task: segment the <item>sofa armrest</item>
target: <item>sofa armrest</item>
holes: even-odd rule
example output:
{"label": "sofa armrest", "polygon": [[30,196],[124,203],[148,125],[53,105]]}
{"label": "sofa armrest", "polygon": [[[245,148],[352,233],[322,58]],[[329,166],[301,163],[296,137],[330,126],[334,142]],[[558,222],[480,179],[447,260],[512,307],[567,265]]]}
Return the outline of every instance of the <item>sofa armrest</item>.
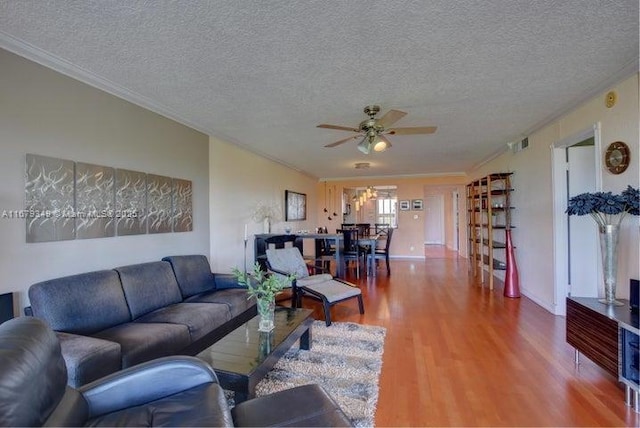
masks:
{"label": "sofa armrest", "polygon": [[246,289],[247,287],[239,284],[236,275],[230,274],[214,273],[214,280],[216,289],[220,289],[241,288]]}
{"label": "sofa armrest", "polygon": [[151,402],[192,388],[207,383],[218,383],[217,378],[212,368],[203,361],[194,357],[182,356],[171,356],[157,359],[140,364],[110,375],[90,383],[78,389],[89,405],[89,419],[98,416],[131,407]]}

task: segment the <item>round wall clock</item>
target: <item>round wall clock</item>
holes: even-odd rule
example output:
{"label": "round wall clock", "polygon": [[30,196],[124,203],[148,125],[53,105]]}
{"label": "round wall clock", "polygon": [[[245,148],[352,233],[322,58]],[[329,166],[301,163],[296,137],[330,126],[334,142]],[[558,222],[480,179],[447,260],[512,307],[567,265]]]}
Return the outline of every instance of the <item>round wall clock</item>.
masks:
{"label": "round wall clock", "polygon": [[618,141],[619,142],[614,142],[609,145],[605,153],[605,163],[608,170],[613,174],[620,174],[626,170],[630,161],[630,152],[629,148],[625,143]]}

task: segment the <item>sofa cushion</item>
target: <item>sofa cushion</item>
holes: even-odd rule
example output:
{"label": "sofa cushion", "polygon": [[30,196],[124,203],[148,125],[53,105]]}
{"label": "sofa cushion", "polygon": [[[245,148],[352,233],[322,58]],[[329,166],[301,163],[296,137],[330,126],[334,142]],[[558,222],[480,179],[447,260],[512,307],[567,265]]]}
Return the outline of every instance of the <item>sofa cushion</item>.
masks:
{"label": "sofa cushion", "polygon": [[203,427],[207,426],[216,427],[232,427],[233,423],[222,388],[216,383],[207,383],[173,395],[139,406],[128,408],[89,420],[86,426],[107,426],[111,427],[120,426],[156,427],[165,426],[173,427],[182,426]]}
{"label": "sofa cushion", "polygon": [[74,387],[78,387],[111,373],[121,369],[121,347],[118,343],[92,337],[72,334],[61,332],[56,333],[60,343],[63,357],[65,361],[68,373],[68,385]]}
{"label": "sofa cushion", "polygon": [[176,354],[190,343],[190,337],[187,325],[163,323],[140,323],[132,322],[119,325],[97,333],[93,336],[103,339],[119,343],[121,347],[122,368],[126,368],[142,362],[161,357]]}
{"label": "sofa cushion", "polygon": [[155,310],[135,320],[135,322],[146,323],[169,323],[186,325],[188,327],[191,341],[199,339],[211,331],[213,327],[220,325],[231,319],[230,311],[228,306],[224,304],[212,303],[179,303]]}
{"label": "sofa cushion", "polygon": [[214,276],[210,269],[210,265],[207,259],[204,255],[185,255],[183,256],[170,256],[162,259],[170,264],[174,272],[177,282],[182,294],[183,299],[206,291],[210,291],[215,288]]}
{"label": "sofa cushion", "polygon": [[172,269],[168,262],[160,261],[119,267],[115,269],[119,274],[122,285],[131,314],[134,319],[152,311],[182,301],[182,296]]}
{"label": "sofa cushion", "polygon": [[125,296],[117,273],[112,270],[104,270],[48,280],[31,285],[28,292],[30,301],[34,316],[43,319],[54,330],[77,334],[90,334],[124,322],[131,322],[131,317]]}
{"label": "sofa cushion", "polygon": [[186,299],[184,303],[218,303],[226,305],[230,312],[231,317],[235,317],[244,312],[252,306],[256,305],[255,299],[248,299],[247,289],[229,288],[231,289],[223,289],[204,293],[192,296]]}

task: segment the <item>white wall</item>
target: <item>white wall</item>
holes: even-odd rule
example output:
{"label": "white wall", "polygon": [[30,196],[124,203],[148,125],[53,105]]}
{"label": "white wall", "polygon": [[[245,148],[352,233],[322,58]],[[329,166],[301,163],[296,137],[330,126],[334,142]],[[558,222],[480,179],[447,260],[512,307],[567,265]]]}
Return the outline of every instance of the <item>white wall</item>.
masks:
{"label": "white wall", "polygon": [[171,254],[209,254],[208,136],[5,51],[0,50],[0,210],[23,210],[25,195],[25,153],[31,153],[186,179],[193,182],[194,231],[190,232],[37,243],[26,244],[25,239],[25,220],[0,218],[0,270],[2,274],[0,293],[12,291],[19,293],[18,311],[27,304],[26,291],[32,283],[61,276],[141,262],[154,261]]}
{"label": "white wall", "polygon": [[[318,226],[316,214],[317,209],[316,188],[318,180],[215,138],[211,136],[209,145],[210,183],[211,264],[214,272],[230,272],[233,267],[243,269],[243,248],[244,224],[248,226],[249,238],[247,248],[247,265],[250,269],[254,259],[253,235],[263,233],[263,225],[252,220],[251,215],[256,205],[260,202],[278,206],[280,211],[280,219],[272,224],[271,231],[275,233],[282,233],[286,224],[294,231],[303,230],[313,230]],[[284,195],[285,189],[307,194],[307,220],[298,222],[284,222]],[[305,252],[307,247],[310,240],[305,240]]]}
{"label": "white wall", "polygon": [[[634,75],[583,104],[561,118],[529,136],[529,148],[516,154],[507,152],[470,174],[474,179],[492,172],[514,171],[513,184],[515,189],[512,200],[516,209],[513,214],[514,231],[513,236],[520,277],[520,286],[523,293],[550,311],[555,313],[553,238],[552,164],[550,146],[554,143],[590,128],[597,122],[601,123],[603,152],[609,143],[620,140],[628,143],[632,154],[631,166],[621,175],[612,175],[602,166],[603,190],[617,193],[629,185],[638,188],[640,180],[639,105],[638,75]],[[623,224],[620,236],[617,298],[628,298],[629,293],[628,284],[630,278],[640,278],[639,232],[639,217],[629,216]],[[604,97],[609,90],[616,90],[619,102],[611,109],[605,108]]]}

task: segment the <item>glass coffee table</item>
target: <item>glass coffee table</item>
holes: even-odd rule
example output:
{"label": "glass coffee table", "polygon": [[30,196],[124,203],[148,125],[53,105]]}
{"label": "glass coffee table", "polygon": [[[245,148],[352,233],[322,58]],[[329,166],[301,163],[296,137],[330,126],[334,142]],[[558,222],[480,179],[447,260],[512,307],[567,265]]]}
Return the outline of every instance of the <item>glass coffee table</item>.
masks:
{"label": "glass coffee table", "polygon": [[307,309],[299,309],[284,307],[276,307],[274,323],[276,327],[270,333],[258,332],[258,316],[253,318],[195,356],[212,365],[222,387],[235,393],[235,402],[238,403],[255,397],[255,387],[291,347],[296,341],[300,340],[300,349],[310,350],[312,337],[311,326],[314,320],[311,316],[312,311]]}

